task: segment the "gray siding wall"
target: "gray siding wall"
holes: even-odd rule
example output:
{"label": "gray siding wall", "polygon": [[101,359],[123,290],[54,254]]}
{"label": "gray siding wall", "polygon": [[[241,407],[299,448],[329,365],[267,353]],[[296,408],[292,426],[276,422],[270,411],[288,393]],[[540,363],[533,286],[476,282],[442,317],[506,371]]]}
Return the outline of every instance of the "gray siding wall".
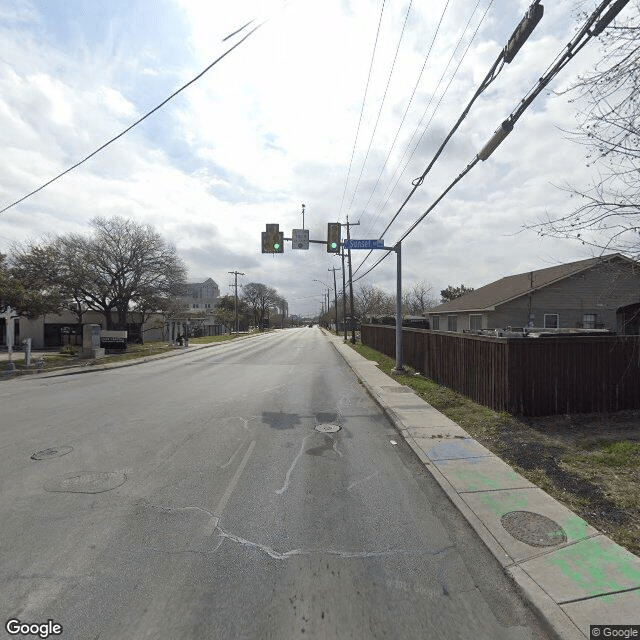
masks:
{"label": "gray siding wall", "polygon": [[[620,262],[602,264],[584,272],[536,290],[534,280],[532,293],[497,307],[495,311],[486,312],[483,321],[483,329],[503,329],[507,327],[525,327],[529,325],[530,313],[533,317],[533,327],[544,327],[544,314],[559,314],[559,328],[574,328],[582,326],[584,314],[595,315],[598,325],[615,331],[623,329],[616,326],[616,310],[623,306],[640,302],[640,272],[634,265]],[[469,330],[469,313],[458,312],[457,331]],[[447,317],[454,312],[440,314],[440,330],[447,330]]]}

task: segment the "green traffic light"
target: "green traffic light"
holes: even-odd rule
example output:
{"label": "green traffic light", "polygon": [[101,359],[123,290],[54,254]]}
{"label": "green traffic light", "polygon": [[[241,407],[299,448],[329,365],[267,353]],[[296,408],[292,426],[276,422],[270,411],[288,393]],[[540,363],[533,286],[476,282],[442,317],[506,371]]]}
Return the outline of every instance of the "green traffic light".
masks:
{"label": "green traffic light", "polygon": [[333,242],[331,244],[331,248],[334,249],[338,248],[337,247],[337,243]]}
{"label": "green traffic light", "polygon": [[278,250],[280,248],[280,244],[278,243],[274,243],[274,250]]}

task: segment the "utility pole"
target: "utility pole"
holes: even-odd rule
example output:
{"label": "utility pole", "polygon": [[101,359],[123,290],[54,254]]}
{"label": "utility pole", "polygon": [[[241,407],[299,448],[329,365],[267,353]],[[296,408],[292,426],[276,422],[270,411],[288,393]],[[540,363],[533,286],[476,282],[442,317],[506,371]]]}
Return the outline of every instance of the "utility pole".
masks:
{"label": "utility pole", "polygon": [[338,318],[337,295],[337,291],[336,278],[335,271],[339,269],[335,267],[327,269],[333,272],[334,290],[334,295],[335,317],[335,326],[336,334],[338,331]]}
{"label": "utility pole", "polygon": [[235,294],[234,313],[234,317],[235,331],[237,335],[239,333],[238,312],[238,283],[237,281],[238,275],[244,275],[246,274],[237,271],[228,272],[229,274],[233,274],[235,277],[235,285],[229,285],[235,287]]}
{"label": "utility pole", "polygon": [[[355,333],[354,316],[353,286],[352,275],[351,248],[348,251],[349,282],[350,290],[350,313],[351,332],[352,334],[351,339],[352,345],[356,343]],[[345,226],[347,227],[347,240],[350,241],[350,226],[357,226],[361,223],[349,223],[348,216],[347,217],[347,221]]]}

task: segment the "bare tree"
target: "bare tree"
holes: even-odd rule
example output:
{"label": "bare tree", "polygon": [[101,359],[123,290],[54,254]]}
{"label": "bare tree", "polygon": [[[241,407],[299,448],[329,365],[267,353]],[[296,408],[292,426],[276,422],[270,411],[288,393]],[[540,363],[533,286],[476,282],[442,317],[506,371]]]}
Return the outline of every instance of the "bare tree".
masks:
{"label": "bare tree", "polygon": [[354,293],[356,310],[356,315],[362,317],[370,317],[376,315],[395,314],[395,296],[389,294],[377,286],[362,284]]}
{"label": "bare tree", "polygon": [[73,284],[75,297],[90,308],[104,314],[107,329],[113,328],[112,312],[117,311],[118,316],[117,327],[126,327],[127,315],[132,306],[152,299],[168,299],[180,294],[186,275],[186,269],[175,248],[169,244],[149,225],[143,225],[120,217],[106,218],[99,217],[92,220],[93,233],[89,238],[74,234],[60,238],[57,244],[65,276]]}
{"label": "bare tree", "polygon": [[12,262],[12,273],[30,299],[30,313],[49,313],[67,309],[76,314],[79,324],[88,308],[104,314],[107,329],[114,328],[112,313],[118,311],[117,326],[125,328],[129,311],[135,307],[142,312],[161,309],[182,293],[182,287],[186,277],[186,270],[174,247],[170,245],[151,227],[118,217],[109,219],[95,218],[91,223],[94,232],[89,236],[74,234],[44,239],[41,243],[31,242],[23,246],[16,245]]}
{"label": "bare tree", "polygon": [[412,315],[424,315],[425,311],[436,306],[437,302],[430,294],[432,286],[423,281],[415,283],[409,290],[403,292],[403,312]]}
{"label": "bare tree", "polygon": [[249,306],[252,310],[255,324],[261,329],[264,325],[268,310],[272,307],[277,306],[281,299],[278,295],[275,289],[261,283],[249,283],[243,286],[243,291],[242,298]]}
{"label": "bare tree", "polygon": [[640,0],[635,1],[602,36],[605,53],[592,72],[581,77],[568,91],[576,105],[585,104],[578,112],[578,128],[573,134],[576,140],[588,147],[590,164],[599,166],[599,176],[589,188],[566,187],[579,202],[572,212],[559,217],[548,216],[537,222],[524,225],[542,235],[573,239],[600,249],[610,249],[634,255],[640,254]]}

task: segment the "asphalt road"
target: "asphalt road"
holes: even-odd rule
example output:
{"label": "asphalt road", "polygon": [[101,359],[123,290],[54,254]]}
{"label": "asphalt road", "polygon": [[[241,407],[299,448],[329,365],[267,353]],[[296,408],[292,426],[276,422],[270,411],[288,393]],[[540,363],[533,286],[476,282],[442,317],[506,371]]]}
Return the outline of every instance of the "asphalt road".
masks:
{"label": "asphalt road", "polygon": [[6,620],[63,625],[62,637],[76,640],[328,638],[452,639],[548,639],[493,558],[397,434],[320,331],[306,328],[274,332],[128,368],[51,378],[22,378],[0,383],[0,615],[3,625],[0,637],[28,637],[8,634]]}

